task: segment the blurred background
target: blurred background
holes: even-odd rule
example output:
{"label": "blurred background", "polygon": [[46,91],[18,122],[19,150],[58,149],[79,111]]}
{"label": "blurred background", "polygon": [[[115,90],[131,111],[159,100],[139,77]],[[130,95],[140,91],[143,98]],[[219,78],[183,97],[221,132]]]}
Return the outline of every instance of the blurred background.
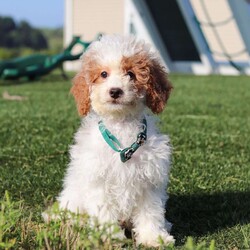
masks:
{"label": "blurred background", "polygon": [[[110,34],[114,33],[125,34],[133,34],[149,42],[158,49],[166,66],[170,72],[199,74],[225,74],[229,75],[250,74],[250,34],[249,30],[250,18],[250,0],[118,0],[52,0],[37,1],[27,0],[0,0],[0,60],[33,54],[39,52],[53,55],[60,52],[72,42],[73,36],[80,36],[83,41],[91,42],[101,33]],[[64,62],[64,69],[72,71],[78,70],[80,66],[79,61]],[[81,48],[76,46],[73,53],[78,53]]]}
{"label": "blurred background", "polygon": [[63,46],[64,9],[64,4],[63,0],[55,0],[51,1],[47,0],[42,1],[22,0],[24,1],[14,0],[9,1],[5,0],[0,0],[0,59],[6,59],[18,56],[23,56],[31,54],[38,51],[52,54],[60,52]]}

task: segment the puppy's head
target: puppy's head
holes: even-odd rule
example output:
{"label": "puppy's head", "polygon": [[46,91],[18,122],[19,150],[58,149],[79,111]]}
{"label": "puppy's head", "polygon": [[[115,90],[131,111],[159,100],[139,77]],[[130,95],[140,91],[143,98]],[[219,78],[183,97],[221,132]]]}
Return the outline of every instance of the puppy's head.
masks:
{"label": "puppy's head", "polygon": [[126,37],[114,35],[108,35],[102,37],[100,41],[96,41],[92,43],[82,57],[82,70],[74,77],[73,84],[71,91],[75,98],[79,114],[82,116],[87,115],[91,108],[98,114],[102,116],[120,116],[135,115],[143,110],[145,106],[151,109],[153,113],[159,113],[163,110],[169,96],[172,86],[168,80],[165,68],[163,67],[157,54],[152,52],[149,46],[140,40],[138,41],[133,37]]}

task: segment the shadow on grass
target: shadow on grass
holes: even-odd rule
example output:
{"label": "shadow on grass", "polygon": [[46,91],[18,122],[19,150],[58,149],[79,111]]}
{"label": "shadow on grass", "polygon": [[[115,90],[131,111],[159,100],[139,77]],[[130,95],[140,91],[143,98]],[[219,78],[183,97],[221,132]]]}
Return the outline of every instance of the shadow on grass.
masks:
{"label": "shadow on grass", "polygon": [[177,245],[180,244],[182,239],[188,236],[202,236],[208,233],[212,233],[224,228],[231,227],[238,224],[242,225],[250,223],[250,192],[227,192],[223,193],[219,193],[208,195],[209,194],[193,195],[171,195],[167,205],[167,219],[173,223],[172,233],[177,240]]}

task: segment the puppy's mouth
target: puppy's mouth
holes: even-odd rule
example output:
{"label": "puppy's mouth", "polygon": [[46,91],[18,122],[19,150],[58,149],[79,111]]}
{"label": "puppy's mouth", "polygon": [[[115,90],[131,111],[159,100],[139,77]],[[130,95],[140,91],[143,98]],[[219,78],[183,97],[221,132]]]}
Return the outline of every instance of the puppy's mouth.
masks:
{"label": "puppy's mouth", "polygon": [[134,104],[134,102],[133,101],[127,102],[124,101],[120,99],[114,99],[107,101],[107,104],[110,104],[116,106],[133,106]]}
{"label": "puppy's mouth", "polygon": [[123,104],[120,100],[115,99],[111,100],[110,104],[111,103],[112,104],[118,105],[116,104]]}

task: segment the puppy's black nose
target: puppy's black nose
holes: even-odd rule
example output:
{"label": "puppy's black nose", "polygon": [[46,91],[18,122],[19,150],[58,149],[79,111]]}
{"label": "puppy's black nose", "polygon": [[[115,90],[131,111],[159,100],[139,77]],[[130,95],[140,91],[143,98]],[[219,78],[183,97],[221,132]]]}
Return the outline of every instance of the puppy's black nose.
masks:
{"label": "puppy's black nose", "polygon": [[118,88],[111,88],[109,92],[110,95],[113,99],[117,99],[122,96],[124,92],[123,91],[122,89]]}

